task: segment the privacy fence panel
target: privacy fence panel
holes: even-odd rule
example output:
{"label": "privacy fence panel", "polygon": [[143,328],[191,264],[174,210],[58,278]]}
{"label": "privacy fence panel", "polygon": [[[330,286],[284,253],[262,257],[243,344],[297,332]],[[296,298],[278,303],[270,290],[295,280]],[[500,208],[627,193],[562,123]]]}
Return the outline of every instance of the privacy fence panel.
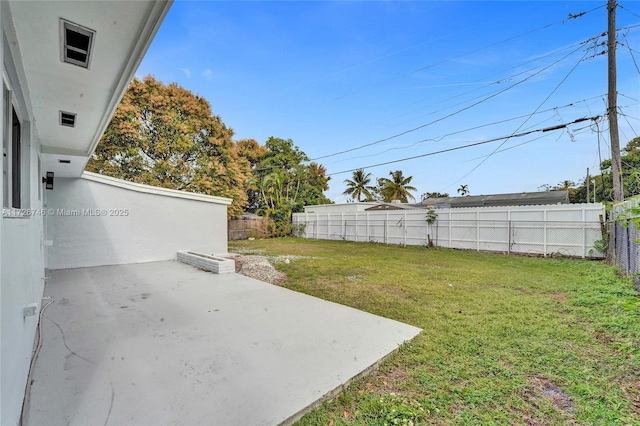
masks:
{"label": "privacy fence panel", "polygon": [[266,238],[269,234],[269,219],[265,217],[259,217],[261,218],[243,219],[232,219],[228,220],[228,240],[244,240],[250,238]]}
{"label": "privacy fence panel", "polygon": [[321,213],[296,213],[293,217],[294,222],[301,225],[300,235],[307,238],[369,242],[402,245],[426,245],[430,238],[435,246],[483,251],[545,255],[557,254],[575,257],[604,257],[594,247],[597,241],[603,239],[601,219],[604,214],[604,206],[599,204],[588,204],[440,209],[436,210],[437,218],[433,224],[427,223],[425,209],[377,212]]}
{"label": "privacy fence panel", "polygon": [[628,210],[640,206],[640,197],[636,197],[621,204],[613,208],[613,216],[614,220],[612,225],[613,231],[613,238],[609,240],[613,247],[614,260],[622,272],[629,276],[633,276],[637,287],[640,291],[640,230],[637,223],[639,217]]}

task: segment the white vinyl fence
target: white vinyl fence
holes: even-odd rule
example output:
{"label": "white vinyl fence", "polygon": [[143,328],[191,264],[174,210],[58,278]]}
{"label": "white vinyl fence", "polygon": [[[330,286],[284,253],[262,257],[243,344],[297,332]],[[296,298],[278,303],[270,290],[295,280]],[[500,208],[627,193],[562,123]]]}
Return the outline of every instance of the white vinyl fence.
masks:
{"label": "white vinyl fence", "polygon": [[571,204],[527,206],[461,208],[436,209],[437,218],[433,224],[427,224],[425,209],[387,211],[383,212],[296,213],[292,216],[294,224],[300,225],[299,235],[305,238],[370,242],[403,245],[427,245],[429,235],[435,246],[485,251],[542,255],[546,256],[556,254],[574,257],[604,257],[594,247],[594,243],[603,239],[604,225],[600,222],[605,213],[603,204]]}
{"label": "white vinyl fence", "polygon": [[635,197],[613,207],[613,215],[615,220],[613,224],[613,238],[609,241],[613,246],[614,250],[610,253],[613,257],[613,261],[617,264],[625,276],[633,276],[634,282],[640,292],[640,226],[636,223],[637,215],[631,213],[629,209],[640,206],[640,197]]}

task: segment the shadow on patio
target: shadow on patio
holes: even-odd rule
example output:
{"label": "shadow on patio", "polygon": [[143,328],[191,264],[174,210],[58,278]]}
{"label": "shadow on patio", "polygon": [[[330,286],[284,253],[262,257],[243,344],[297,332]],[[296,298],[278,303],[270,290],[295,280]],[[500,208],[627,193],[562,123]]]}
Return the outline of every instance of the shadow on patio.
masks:
{"label": "shadow on patio", "polygon": [[420,333],[417,328],[238,275],[214,275],[174,261],[73,269],[54,271],[44,294],[54,301],[42,315],[43,344],[34,370],[27,422],[32,425],[77,424],[189,424],[268,425],[292,422],[325,396],[330,395],[354,377],[367,372],[402,343]]}

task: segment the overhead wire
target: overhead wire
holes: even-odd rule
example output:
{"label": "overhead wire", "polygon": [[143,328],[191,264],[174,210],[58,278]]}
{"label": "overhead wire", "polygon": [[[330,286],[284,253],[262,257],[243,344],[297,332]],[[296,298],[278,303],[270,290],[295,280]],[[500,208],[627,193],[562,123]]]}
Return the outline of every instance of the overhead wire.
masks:
{"label": "overhead wire", "polygon": [[[491,126],[508,122],[527,117],[530,114],[528,114],[518,116],[492,122],[452,132],[450,132],[438,137],[423,140],[412,143],[412,144],[400,147],[394,147],[372,154],[359,156],[327,163],[324,165],[336,164],[345,161],[373,157],[384,154],[388,152],[412,148],[420,144],[427,142],[440,142],[448,137],[459,134]],[[600,98],[600,96],[595,96],[590,98],[586,98],[581,100],[572,102],[563,106],[555,107],[536,112],[535,114],[541,114],[552,111],[557,111],[561,109],[572,107],[577,104]]]}
{"label": "overhead wire", "polygon": [[618,95],[634,101],[636,102],[640,102],[640,100],[630,97],[622,93],[618,92],[617,93]]}
{"label": "overhead wire", "polygon": [[561,58],[544,67],[538,71],[515,83],[510,86],[488,96],[483,99],[449,114],[429,122],[416,127],[379,140],[341,151],[335,153],[319,156],[310,161],[314,161],[325,158],[328,158],[362,149],[371,146],[411,133],[452,117],[479,105],[525,82],[540,74],[550,68],[569,57],[582,48],[583,44],[581,44],[580,47]]}
{"label": "overhead wire", "polygon": [[[548,24],[542,26],[507,38],[469,51],[459,55],[445,59],[429,65],[424,66],[402,74],[383,81],[374,85],[377,86],[414,74],[433,68],[437,66],[478,52],[488,48],[497,46],[499,45],[536,32],[541,31],[556,25],[563,24],[568,21],[582,17],[589,13],[602,8],[607,5],[601,5],[589,10],[575,14],[569,14],[568,18]],[[335,100],[340,100],[363,91],[364,89],[344,94],[333,99]]]}
{"label": "overhead wire", "polygon": [[637,63],[635,57],[633,53],[633,49],[629,46],[628,40],[626,36],[627,35],[624,35],[624,39],[626,43],[618,43],[620,44],[628,49],[633,63],[635,66],[635,67],[639,74],[640,74],[640,68]]}
{"label": "overhead wire", "polygon": [[635,136],[635,137],[639,137],[639,135],[631,124],[629,120],[630,119],[635,119],[639,121],[640,121],[637,117],[633,117],[623,113],[620,109],[618,113],[618,114],[624,118],[628,125],[631,130]]}
{"label": "overhead wire", "polygon": [[[321,159],[328,158],[372,146],[407,134],[444,120],[476,106],[530,79],[570,56],[582,47],[590,42],[598,39],[607,34],[604,32],[583,41],[562,49],[553,52],[554,54],[575,46],[579,47],[559,60],[539,70],[535,73],[503,90],[494,93],[484,98],[480,101],[430,122],[414,128],[395,134],[391,136],[345,150],[315,157],[310,161],[316,161]],[[520,72],[514,75],[498,80],[482,88],[487,87],[513,79],[516,76],[537,69],[533,68],[528,70]],[[431,105],[432,106],[445,101],[450,100],[468,93],[481,89],[480,87],[466,92]],[[548,54],[524,63],[527,63],[551,55]],[[635,27],[634,25],[617,29],[617,31]],[[434,115],[435,111],[426,115]],[[515,66],[507,69],[517,68],[519,66]],[[481,78],[485,80],[486,76]],[[466,103],[462,102],[456,105]]]}
{"label": "overhead wire", "polygon": [[618,3],[617,6],[621,9],[639,18],[640,18],[640,15],[637,14],[621,4]]}
{"label": "overhead wire", "polygon": [[[531,59],[519,64],[507,68],[500,71],[483,76],[472,82],[472,83],[481,82],[488,78],[492,78],[505,72],[514,69],[518,69],[530,63],[539,61],[549,56],[555,55],[586,42],[582,41],[565,47],[563,48],[554,50],[544,55],[536,56]],[[537,69],[534,67],[519,72],[487,83],[483,86],[466,91],[430,104],[429,108],[440,104],[463,96],[468,94],[491,86],[497,84],[501,84],[505,82],[510,81],[519,76]],[[391,118],[391,120],[408,115],[416,111],[417,110],[412,110]],[[450,106],[450,108],[481,97],[483,95]],[[430,98],[415,102],[413,104],[421,103],[427,100],[433,100]],[[423,116],[431,115],[440,111],[434,111]]]}
{"label": "overhead wire", "polygon": [[[524,125],[547,101],[559,88],[577,68],[587,56],[589,49],[587,49],[582,57],[571,69],[565,76],[556,86],[551,92],[538,106],[529,116],[514,132],[518,132]],[[483,164],[498,150],[511,138],[506,138],[492,153],[475,166],[468,172],[463,176],[451,185],[455,185],[463,179],[468,176],[476,170]],[[597,46],[597,38],[594,43],[594,46]]]}
{"label": "overhead wire", "polygon": [[599,118],[599,116],[594,117],[585,117],[577,119],[571,122],[542,129],[537,129],[519,133],[517,134],[513,133],[509,135],[464,145],[418,155],[371,165],[358,167],[351,169],[327,174],[327,176],[332,176],[345,173],[352,172],[359,169],[365,169],[387,165],[410,160],[463,149],[481,145],[505,139],[508,139],[525,136],[533,133],[553,131],[562,129],[569,125]]}
{"label": "overhead wire", "polygon": [[[528,144],[549,136],[544,134],[524,142],[500,150],[495,153],[496,154],[508,151]],[[469,159],[463,162],[469,162],[481,159],[491,154],[487,154],[481,156]],[[563,131],[556,139],[556,141],[560,139],[564,133],[565,128]]]}

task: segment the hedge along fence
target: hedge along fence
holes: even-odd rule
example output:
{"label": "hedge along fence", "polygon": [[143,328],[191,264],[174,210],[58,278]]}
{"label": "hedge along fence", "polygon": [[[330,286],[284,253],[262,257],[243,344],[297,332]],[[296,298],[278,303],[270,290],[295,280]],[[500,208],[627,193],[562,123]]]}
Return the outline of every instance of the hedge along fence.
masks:
{"label": "hedge along fence", "polygon": [[429,236],[435,246],[497,252],[541,255],[546,256],[556,254],[574,257],[604,257],[595,247],[600,247],[604,229],[601,219],[605,212],[603,204],[573,204],[529,206],[461,208],[435,209],[437,217],[433,224],[426,223],[427,210],[423,209],[376,212],[323,213],[297,213],[293,215],[293,222],[301,227],[299,236],[318,239],[334,239],[404,245],[427,245]]}

